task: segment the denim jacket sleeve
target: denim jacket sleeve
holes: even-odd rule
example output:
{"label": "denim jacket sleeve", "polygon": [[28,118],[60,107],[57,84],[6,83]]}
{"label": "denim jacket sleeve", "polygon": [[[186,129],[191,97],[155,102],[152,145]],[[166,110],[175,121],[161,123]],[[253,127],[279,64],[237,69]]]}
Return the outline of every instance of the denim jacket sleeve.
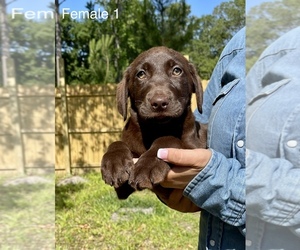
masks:
{"label": "denim jacket sleeve", "polygon": [[209,162],[206,166],[203,171],[198,174],[185,189],[185,195],[191,199],[196,204],[203,209],[218,217],[223,221],[234,226],[241,226],[245,224],[245,168],[243,168],[238,160],[232,158],[228,159],[223,155],[212,149],[212,156]]}
{"label": "denim jacket sleeve", "polygon": [[280,158],[270,158],[264,154],[248,150],[247,151],[247,214],[263,219],[264,221],[282,226],[294,227],[293,230],[299,230],[300,226],[300,173],[299,168],[295,167],[291,162],[286,159]]}

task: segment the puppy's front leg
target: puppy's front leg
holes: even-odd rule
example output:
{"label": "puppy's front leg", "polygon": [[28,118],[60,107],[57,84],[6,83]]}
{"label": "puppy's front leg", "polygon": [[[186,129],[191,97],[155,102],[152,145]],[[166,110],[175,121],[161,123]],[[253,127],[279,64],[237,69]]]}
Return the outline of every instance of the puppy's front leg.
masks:
{"label": "puppy's front leg", "polygon": [[119,199],[126,199],[134,190],[128,183],[129,175],[131,170],[134,166],[132,153],[126,143],[118,141],[113,143],[109,146],[107,151],[104,155],[102,159],[101,166],[101,171],[102,177],[106,184],[112,185],[115,189]]}
{"label": "puppy's front leg", "polygon": [[135,165],[131,172],[130,171],[129,183],[133,188],[137,190],[148,189],[153,189],[157,185],[164,180],[170,168],[169,164],[158,158],[157,157],[157,150],[160,148],[166,148],[170,147],[175,148],[182,148],[182,143],[178,138],[171,136],[165,136],[155,140],[149,150],[142,154]]}

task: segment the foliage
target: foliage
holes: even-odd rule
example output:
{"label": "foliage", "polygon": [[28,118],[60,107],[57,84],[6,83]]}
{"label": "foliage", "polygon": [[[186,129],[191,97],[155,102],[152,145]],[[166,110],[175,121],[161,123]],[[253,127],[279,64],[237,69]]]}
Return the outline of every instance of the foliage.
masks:
{"label": "foliage", "polygon": [[214,68],[225,45],[238,30],[245,26],[245,18],[244,14],[245,8],[245,2],[242,0],[233,0],[235,1],[224,2],[215,8],[211,15],[205,15],[199,18],[197,27],[194,31],[194,39],[190,43],[185,51],[186,53],[190,55],[190,59],[197,67],[201,77],[204,79],[209,79]]}
{"label": "foliage", "polygon": [[[114,1],[106,0],[87,0],[85,8],[90,13],[98,9],[105,10],[109,13],[108,19],[94,18],[75,19],[68,15],[60,16],[60,26],[61,50],[65,68],[65,78],[67,84],[101,84],[120,81],[123,72],[132,60],[141,52],[155,46],[165,45],[190,56],[191,61],[195,63],[202,78],[209,78],[221,51],[228,40],[244,23],[244,9],[245,5],[243,0],[232,0],[224,2],[217,6],[212,14],[199,17],[191,16],[191,7],[183,0],[118,0]],[[17,15],[15,19],[9,19],[10,35],[10,56],[15,60],[17,80],[18,84],[55,83],[55,60],[54,56],[55,34],[55,24],[53,19],[39,20],[25,20],[24,15]],[[59,7],[59,1],[55,1],[56,7]],[[118,19],[114,13],[118,9]],[[54,10],[54,4],[50,7]]]}
{"label": "foliage", "polygon": [[265,48],[273,41],[283,34],[296,27],[300,25],[300,6],[297,0],[274,0],[276,1],[265,2],[257,6],[252,8],[247,15],[247,70],[251,67]]}
{"label": "foliage", "polygon": [[[62,32],[62,49],[65,62],[66,80],[68,84],[87,83],[103,83],[120,81],[122,73],[129,64],[139,53],[152,47],[161,45],[169,47],[189,55],[191,59],[196,65],[203,79],[209,78],[222,49],[234,33],[244,26],[244,11],[245,5],[243,0],[232,0],[228,2],[224,2],[217,6],[211,15],[196,17],[191,15],[190,6],[183,0],[178,1],[172,0],[127,0],[121,1],[97,0],[87,2],[86,8],[91,11],[100,7],[110,13],[110,19],[93,19],[73,20],[67,17],[61,20]],[[105,56],[100,56],[100,52],[95,54],[95,49],[91,50],[91,46],[105,36],[110,37],[112,41],[111,45],[107,47]],[[112,14],[118,8],[118,19]],[[103,58],[107,58],[104,64]],[[109,69],[109,73],[103,69]]]}
{"label": "foliage", "polygon": [[56,186],[56,249],[179,249],[197,249],[199,226],[199,213],[185,214],[172,210],[160,202],[154,194],[148,191],[138,192],[132,195],[126,200],[118,200],[114,190],[103,182],[100,174],[94,173],[83,176],[88,182],[80,185]]}
{"label": "foliage", "polygon": [[27,19],[22,15],[18,15],[13,19],[8,15],[10,46],[10,56],[14,59],[15,67],[16,82],[19,84],[25,84],[29,85],[38,84],[53,84],[55,75],[54,66],[54,40],[55,36],[54,31],[54,21],[51,19],[40,20],[39,22]]}
{"label": "foliage", "polygon": [[112,74],[112,67],[110,67],[110,62],[111,60],[110,56],[109,49],[112,43],[112,36],[106,35],[102,35],[100,39],[97,41],[93,38],[89,43],[89,57],[88,55],[89,70],[91,79],[91,83],[107,82],[111,82],[112,80],[111,76]]}

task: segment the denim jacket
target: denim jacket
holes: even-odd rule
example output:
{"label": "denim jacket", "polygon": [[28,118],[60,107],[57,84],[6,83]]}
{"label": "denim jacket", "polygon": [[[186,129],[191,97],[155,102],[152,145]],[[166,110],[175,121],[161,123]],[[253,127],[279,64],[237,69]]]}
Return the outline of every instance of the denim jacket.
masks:
{"label": "denim jacket", "polygon": [[233,249],[240,250],[245,248],[245,238],[244,234],[245,222],[245,108],[245,29],[241,29],[231,40],[224,49],[216,66],[204,95],[203,108],[203,113],[195,112],[196,120],[202,123],[208,124],[208,147],[212,152],[212,156],[210,160],[203,170],[188,184],[184,191],[184,195],[191,199],[193,202],[203,209],[201,213],[200,224],[199,245],[198,249]]}
{"label": "denim jacket", "polygon": [[300,27],[284,35],[266,49],[257,62],[249,72],[247,76],[247,161],[246,181],[247,185],[247,238],[246,243],[247,249],[277,249],[292,250],[299,249],[300,241],[300,126]]}

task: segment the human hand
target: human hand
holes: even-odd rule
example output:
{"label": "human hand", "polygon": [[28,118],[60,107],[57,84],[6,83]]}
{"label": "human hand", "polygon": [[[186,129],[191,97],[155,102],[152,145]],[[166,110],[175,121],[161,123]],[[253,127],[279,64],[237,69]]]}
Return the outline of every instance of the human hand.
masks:
{"label": "human hand", "polygon": [[[169,207],[180,212],[185,212],[183,213],[192,212],[196,212],[202,210],[194,204],[191,200],[184,196],[183,195],[183,189],[165,188],[158,186],[152,190],[159,198],[159,199]],[[133,161],[135,164],[138,160],[138,158],[134,158]],[[181,168],[183,167],[178,167]]]}
{"label": "human hand", "polygon": [[[198,206],[194,204],[191,200],[183,195],[183,190],[181,189],[175,189],[167,188],[168,190],[167,192],[163,192],[161,193],[155,189],[153,191],[159,198],[159,199],[169,207],[180,212],[188,213],[189,212],[196,212],[201,210]],[[168,193],[168,195],[165,194]]]}
{"label": "human hand", "polygon": [[207,149],[183,149],[168,148],[164,149],[159,149],[157,153],[157,157],[169,163],[173,164],[172,169],[168,173],[164,181],[159,184],[166,188],[184,189],[187,185],[206,165],[209,161],[212,154],[211,150]]}
{"label": "human hand", "polygon": [[168,197],[156,193],[161,200],[168,206],[171,208],[181,212],[196,212],[201,210],[198,206],[194,204],[191,200],[183,195],[183,191],[186,186],[206,165],[210,159],[212,154],[211,150],[205,149],[183,149],[168,148],[164,149],[159,149],[157,153],[157,157],[169,163],[174,164],[163,182],[160,183],[161,187],[168,188],[171,190]]}

